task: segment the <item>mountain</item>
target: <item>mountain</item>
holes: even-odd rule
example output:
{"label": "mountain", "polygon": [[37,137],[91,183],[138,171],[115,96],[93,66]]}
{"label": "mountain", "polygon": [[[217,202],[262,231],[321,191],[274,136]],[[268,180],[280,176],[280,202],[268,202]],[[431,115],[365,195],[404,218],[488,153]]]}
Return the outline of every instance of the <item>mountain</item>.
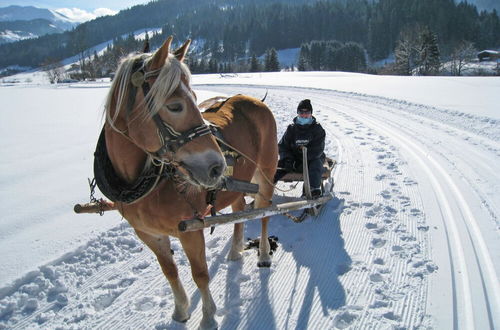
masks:
{"label": "mountain", "polygon": [[8,7],[0,8],[0,44],[12,42],[25,39],[34,38],[47,34],[60,33],[75,27],[78,23],[71,20],[67,17],[55,11],[29,6],[18,6],[14,5]]}
{"label": "mountain", "polygon": [[69,18],[59,12],[47,9],[39,8],[31,6],[19,6],[13,5],[8,7],[0,8],[0,21],[6,22],[9,21],[27,21],[39,19],[43,19],[47,20],[51,22],[59,28],[66,30],[70,28],[74,27],[77,22],[73,21]]}

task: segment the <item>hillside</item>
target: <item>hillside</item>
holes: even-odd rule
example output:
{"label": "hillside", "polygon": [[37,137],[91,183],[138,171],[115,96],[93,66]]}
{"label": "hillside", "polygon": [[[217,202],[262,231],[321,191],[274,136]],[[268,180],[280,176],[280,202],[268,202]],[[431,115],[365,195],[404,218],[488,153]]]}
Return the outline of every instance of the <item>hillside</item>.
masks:
{"label": "hillside", "polygon": [[139,5],[123,11],[114,16],[102,17],[80,25],[73,31],[43,37],[0,46],[0,68],[15,65],[36,67],[49,58],[58,60],[76,55],[82,50],[140,29],[162,27],[162,33],[150,38],[155,48],[171,33],[179,40],[190,38],[205,42],[202,56],[228,62],[255,54],[259,56],[271,48],[281,49],[298,48],[305,42],[316,40],[335,40],[341,42],[355,42],[361,45],[372,60],[384,59],[393,52],[401,31],[414,26],[425,26],[436,33],[441,51],[445,57],[459,44],[465,40],[473,43],[478,49],[499,47],[500,43],[500,22],[497,13],[478,12],[474,4],[454,4],[453,0],[382,0],[373,3],[362,0],[317,2],[313,1],[238,1],[224,0],[202,1],[161,0],[144,5]]}

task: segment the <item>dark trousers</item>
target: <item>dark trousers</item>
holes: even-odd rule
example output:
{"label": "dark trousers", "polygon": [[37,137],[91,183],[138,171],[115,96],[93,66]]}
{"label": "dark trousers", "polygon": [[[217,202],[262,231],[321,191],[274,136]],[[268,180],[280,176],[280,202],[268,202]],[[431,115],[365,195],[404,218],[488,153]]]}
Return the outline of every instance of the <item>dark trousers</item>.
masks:
{"label": "dark trousers", "polygon": [[[324,158],[319,158],[308,161],[308,170],[311,190],[313,189],[320,188],[321,186]],[[280,159],[278,162],[278,166],[279,168],[276,173],[274,179],[274,184],[283,177],[290,172],[283,168],[284,164],[284,161]],[[298,161],[295,161],[295,166],[291,172],[295,172],[302,173],[303,171],[302,164],[302,160]]]}

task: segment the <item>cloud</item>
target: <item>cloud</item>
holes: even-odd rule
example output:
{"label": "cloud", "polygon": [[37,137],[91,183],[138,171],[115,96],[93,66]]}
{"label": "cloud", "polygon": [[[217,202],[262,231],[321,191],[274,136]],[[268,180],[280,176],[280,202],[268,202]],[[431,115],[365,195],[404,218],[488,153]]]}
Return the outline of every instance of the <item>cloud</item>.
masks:
{"label": "cloud", "polygon": [[61,8],[54,10],[67,17],[71,20],[79,23],[91,20],[96,18],[96,17],[108,15],[114,15],[118,12],[107,8],[98,8],[91,12],[86,11],[78,8]]}
{"label": "cloud", "polygon": [[96,17],[109,15],[113,15],[117,14],[117,11],[112,10],[107,8],[98,8],[94,10],[94,15],[95,13]]}

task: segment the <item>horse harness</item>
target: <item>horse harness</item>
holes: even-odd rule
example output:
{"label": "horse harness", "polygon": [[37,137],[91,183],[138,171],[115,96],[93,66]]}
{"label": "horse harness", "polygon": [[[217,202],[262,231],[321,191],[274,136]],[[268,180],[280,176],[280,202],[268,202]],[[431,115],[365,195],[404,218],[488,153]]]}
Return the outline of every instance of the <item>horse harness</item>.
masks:
{"label": "horse harness", "polygon": [[[181,133],[177,131],[167,123],[163,121],[158,113],[151,116],[157,128],[161,143],[161,147],[157,151],[151,154],[157,159],[160,159],[168,152],[174,153],[184,145],[199,137],[210,134],[212,132],[210,126],[203,124],[200,125]],[[131,83],[134,87],[130,94],[135,96],[135,88],[141,87],[145,98],[150,91],[151,87],[147,79],[153,77],[157,77],[159,74],[159,70],[145,72],[145,64],[143,60],[138,60],[133,64],[131,79]],[[148,103],[147,105],[149,109],[152,105]]]}
{"label": "horse harness", "polygon": [[[204,214],[199,214],[186,196],[184,189],[180,190],[177,186],[183,186],[175,164],[157,161],[168,152],[175,153],[179,148],[197,138],[212,133],[218,141],[224,141],[222,134],[216,127],[203,124],[181,133],[177,132],[168,124],[162,120],[158,113],[153,116],[162,145],[155,153],[149,153],[148,160],[137,180],[130,184],[121,179],[114,169],[107,151],[104,128],[101,132],[94,155],[94,181],[89,180],[92,200],[96,184],[105,196],[112,201],[117,201],[128,204],[136,202],[148,195],[157,185],[161,179],[166,178],[174,181],[178,193],[182,195],[193,210],[195,218],[203,219]],[[219,143],[227,164],[226,176],[220,186],[215,189],[207,191],[206,202],[212,216],[215,216],[215,204],[218,191],[224,190],[254,193],[258,192],[258,185],[230,178],[233,174],[233,166],[240,155],[239,153],[227,147],[227,143]],[[141,87],[145,97],[149,92],[151,87],[146,78],[158,76],[158,70],[145,72],[143,60],[134,62],[131,82],[134,87],[130,94],[135,95],[135,88]],[[129,100],[129,109],[133,104],[133,100]]]}

